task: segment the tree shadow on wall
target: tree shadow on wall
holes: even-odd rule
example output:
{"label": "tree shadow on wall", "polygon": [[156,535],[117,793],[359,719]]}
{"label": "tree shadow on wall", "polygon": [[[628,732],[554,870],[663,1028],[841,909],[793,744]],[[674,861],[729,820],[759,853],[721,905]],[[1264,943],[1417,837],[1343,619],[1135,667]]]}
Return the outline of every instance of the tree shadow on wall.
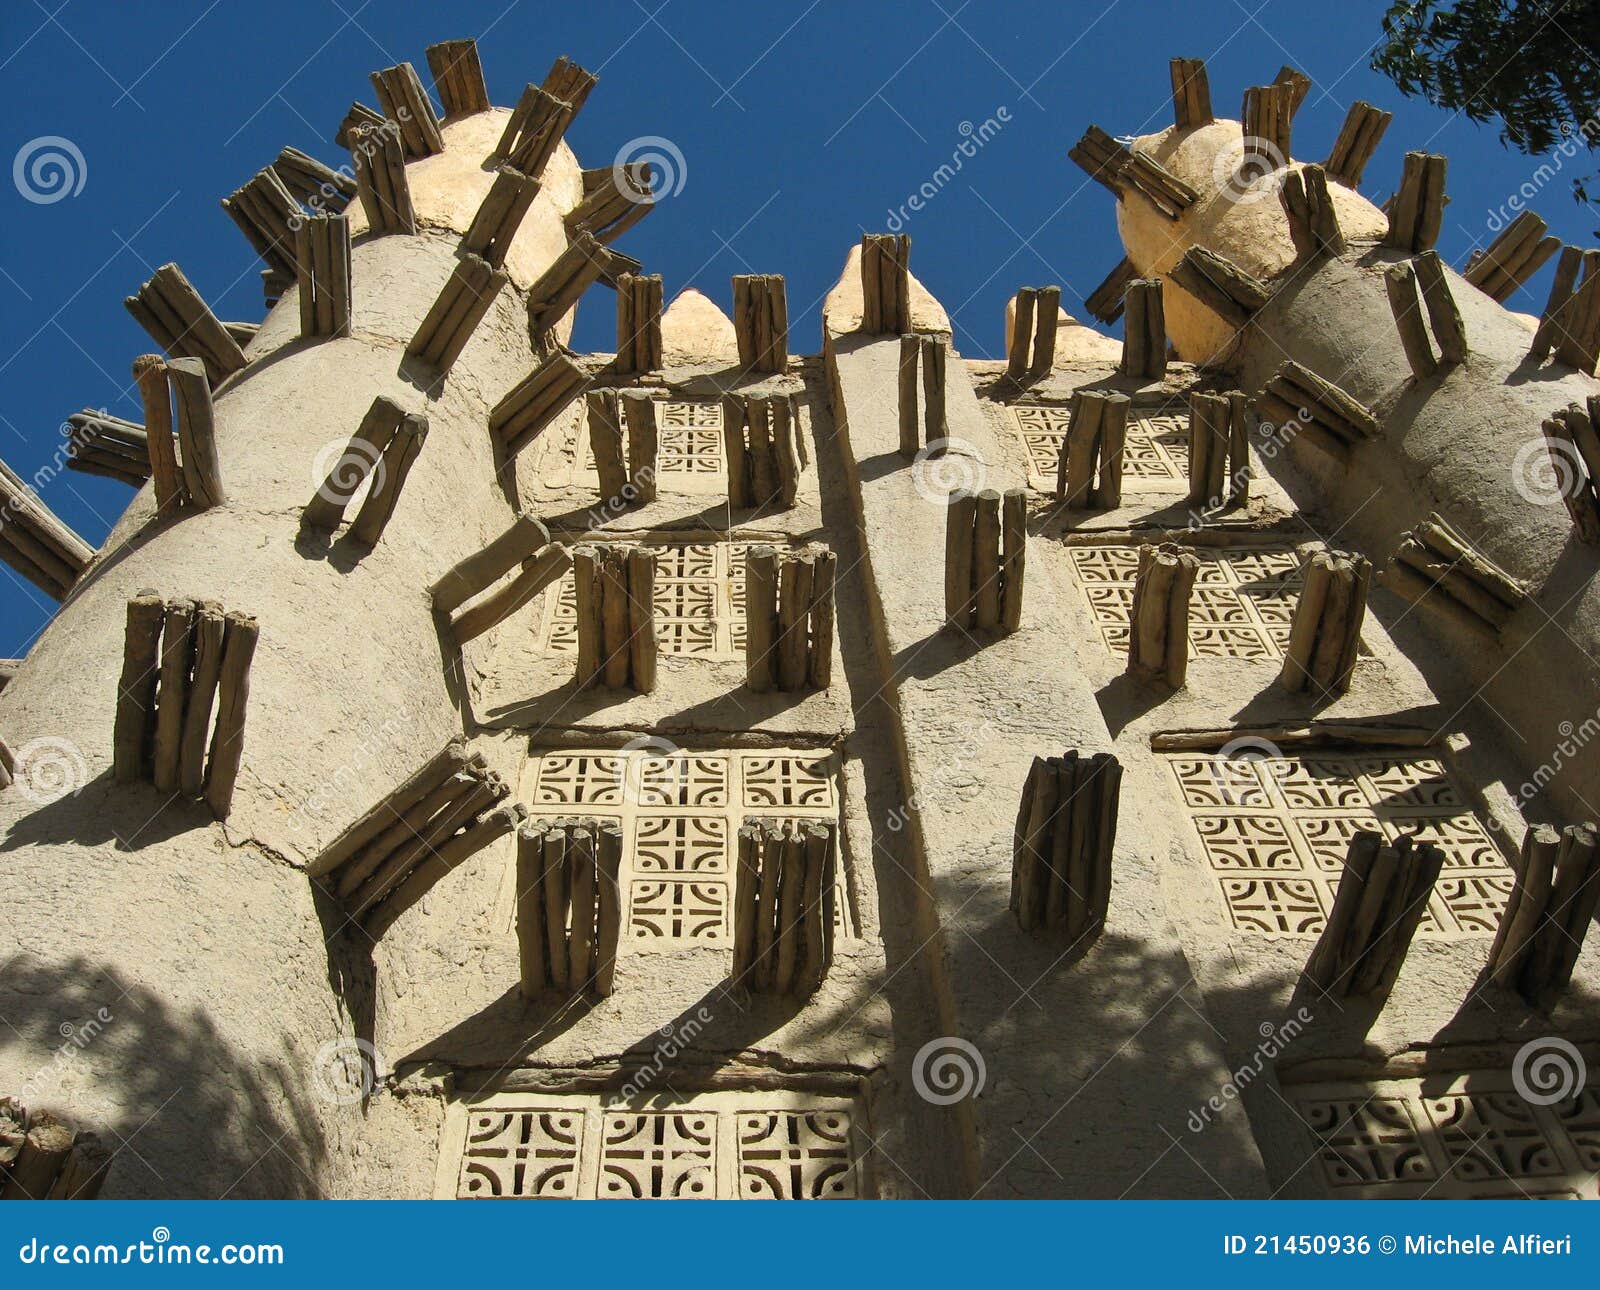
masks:
{"label": "tree shadow on wall", "polygon": [[[284,1047],[281,1059],[263,1063],[234,1052],[204,1010],[177,1010],[161,994],[102,965],[82,958],[44,966],[19,955],[4,970],[6,1028],[0,1029],[0,1055],[26,1036],[42,1051],[60,1053],[27,1078],[32,1086],[0,1092],[25,1094],[29,1110],[53,1110],[76,1129],[96,1131],[114,1156],[103,1195],[107,1198],[307,1198],[321,1195],[317,1181],[329,1152],[318,1119],[303,1106],[305,1056]],[[88,1086],[118,1107],[109,1120],[77,1111],[71,1090]]]}

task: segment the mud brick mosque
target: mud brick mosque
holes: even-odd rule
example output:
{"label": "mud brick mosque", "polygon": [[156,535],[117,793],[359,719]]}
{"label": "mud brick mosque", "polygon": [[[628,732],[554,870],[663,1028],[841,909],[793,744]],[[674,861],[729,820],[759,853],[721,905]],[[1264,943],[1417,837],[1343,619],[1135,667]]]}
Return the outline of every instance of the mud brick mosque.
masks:
{"label": "mud brick mosque", "polygon": [[[1086,298],[1094,326],[1061,311],[1061,285],[1019,288],[1006,314],[1002,360],[966,359],[905,235],[870,234],[845,254],[816,339],[791,335],[782,274],[738,276],[721,302],[654,277],[626,248],[655,196],[648,164],[585,167],[563,138],[597,78],[563,57],[508,110],[490,104],[475,43],[452,40],[389,69],[338,126],[339,170],[290,147],[221,203],[263,262],[264,318],[221,321],[174,263],[127,296],[151,353],[126,355],[145,403],[142,424],[88,411],[70,419],[72,466],[128,483],[128,507],[98,549],[68,529],[27,481],[1,473],[0,557],[61,607],[1,690],[0,1195],[22,1197],[1596,1197],[1600,1155],[1600,871],[1593,820],[1600,797],[1600,250],[1563,246],[1529,213],[1462,267],[1433,251],[1448,190],[1446,158],[1412,151],[1395,174],[1366,174],[1389,116],[1358,102],[1333,141],[1294,133],[1307,79],[1292,69],[1243,92],[1242,122],[1215,116],[1203,63],[1173,60],[1173,126],[1127,141],[1091,125],[1070,156],[1110,193],[1126,256]],[[615,354],[569,348],[575,309],[616,309]],[[1553,256],[1556,280],[1538,319],[1501,303]]]}

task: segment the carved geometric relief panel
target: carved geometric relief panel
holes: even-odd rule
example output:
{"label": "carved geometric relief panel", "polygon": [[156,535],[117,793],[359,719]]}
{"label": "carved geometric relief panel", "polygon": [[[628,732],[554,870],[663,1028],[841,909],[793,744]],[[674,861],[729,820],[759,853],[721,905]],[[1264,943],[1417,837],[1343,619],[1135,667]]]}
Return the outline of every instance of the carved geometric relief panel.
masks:
{"label": "carved geometric relief panel", "polygon": [[[1138,492],[1142,488],[1188,483],[1188,421],[1186,411],[1175,414],[1136,412],[1129,415],[1124,448],[1123,477],[1125,491]],[[1054,492],[1060,448],[1070,422],[1069,407],[1056,405],[1016,404],[1009,406],[1013,430],[1026,456],[1029,487],[1041,492]]]}
{"label": "carved geometric relief panel", "polygon": [[[656,399],[657,441],[656,473],[659,490],[670,493],[713,494],[726,487],[722,413],[719,403]],[[594,479],[595,463],[586,428],[580,427],[575,446],[575,463],[585,479]]]}
{"label": "carved geometric relief panel", "polygon": [[609,1103],[602,1095],[491,1094],[469,1106],[456,1106],[447,1121],[441,1192],[458,1198],[603,1199],[849,1199],[867,1197],[859,1107],[850,1099],[775,1090],[757,1093],[715,1092],[674,1098],[668,1106],[653,1098],[648,1107]]}
{"label": "carved geometric relief panel", "polygon": [[[623,951],[673,948],[684,943],[731,947],[736,834],[748,814],[838,819],[837,760],[831,753],[793,750],[676,750],[641,748],[613,750],[555,750],[534,754],[525,773],[523,800],[532,816],[558,817],[580,814],[617,819],[623,828]],[[515,865],[508,863],[497,904],[497,922],[509,930],[515,918]],[[852,935],[843,863],[837,866],[836,934]]]}
{"label": "carved geometric relief panel", "polygon": [[1437,938],[1494,934],[1513,881],[1512,872],[1445,767],[1437,758],[1317,752],[1300,757],[1270,757],[1186,755],[1166,759],[1235,931],[1273,935],[1318,935],[1325,927],[1351,836],[1358,830],[1376,830],[1390,839],[1412,832],[1444,851],[1444,865],[1417,934]]}
{"label": "carved geometric relief panel", "polygon": [[[1293,546],[1279,544],[1250,547],[1194,548],[1200,564],[1189,605],[1189,642],[1191,656],[1281,660],[1286,651],[1294,607],[1303,583],[1300,552]],[[1138,564],[1138,548],[1132,546],[1088,545],[1069,547],[1071,565],[1105,643],[1113,653],[1127,653],[1129,624]]]}
{"label": "carved geometric relief panel", "polygon": [[1595,1143],[1584,1127],[1600,1110],[1600,1092],[1593,1083],[1550,1105],[1531,1101],[1518,1093],[1510,1069],[1411,1079],[1287,1086],[1292,1104],[1315,1143],[1316,1170],[1335,1198],[1597,1198]]}
{"label": "carved geometric relief panel", "polygon": [[[743,595],[744,557],[752,543],[711,541],[690,543],[674,542],[649,543],[657,555],[654,602],[658,646],[661,653],[727,660],[743,658],[745,626]],[[545,592],[539,643],[548,653],[577,653],[576,591],[571,571],[553,588]]]}

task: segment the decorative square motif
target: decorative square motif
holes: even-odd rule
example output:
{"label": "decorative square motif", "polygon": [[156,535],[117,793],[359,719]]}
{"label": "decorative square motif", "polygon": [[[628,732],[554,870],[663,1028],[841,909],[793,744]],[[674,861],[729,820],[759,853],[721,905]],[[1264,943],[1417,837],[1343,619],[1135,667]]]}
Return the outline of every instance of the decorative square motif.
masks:
{"label": "decorative square motif", "polygon": [[[659,652],[727,660],[743,658],[745,619],[742,582],[745,552],[753,543],[708,541],[695,543],[667,542],[648,544],[658,553],[654,601]],[[577,653],[576,592],[571,571],[553,588],[545,592],[539,645],[546,653]]]}
{"label": "decorative square motif", "polygon": [[[1294,608],[1302,586],[1301,553],[1295,547],[1281,544],[1251,547],[1193,548],[1201,563],[1190,599],[1189,638],[1191,656],[1281,660],[1286,652]],[[1111,652],[1125,655],[1128,648],[1128,628],[1138,567],[1138,547],[1099,545],[1068,547],[1073,574],[1084,591],[1092,616]]]}
{"label": "decorative square motif", "polygon": [[[648,747],[603,751],[556,750],[538,753],[530,760],[523,797],[532,815],[557,817],[583,813],[618,819],[623,828],[623,951],[673,948],[686,943],[718,947],[730,944],[734,874],[734,839],[745,817],[752,814],[838,819],[837,759],[834,754],[788,750],[662,750]],[[497,902],[497,922],[509,932],[515,924],[515,862],[508,862]],[[841,856],[834,904],[836,935],[851,936],[847,879]]]}
{"label": "decorative square motif", "polygon": [[576,1194],[580,1155],[583,1147],[584,1115],[580,1107],[563,1106],[521,1110],[476,1109],[469,1114],[457,1194],[464,1198],[570,1198]]}
{"label": "decorative square motif", "polygon": [[1350,838],[1360,829],[1376,830],[1391,839],[1410,832],[1444,850],[1445,863],[1417,932],[1426,937],[1494,934],[1513,881],[1511,870],[1476,817],[1466,809],[1461,791],[1438,758],[1319,753],[1296,757],[1172,756],[1167,762],[1236,931],[1271,934],[1318,935],[1334,900]]}
{"label": "decorative square motif", "polygon": [[[721,406],[715,402],[690,402],[671,400],[656,400],[658,486],[665,491],[699,491],[685,486],[707,477],[720,484],[725,476],[725,465]],[[579,468],[587,475],[592,475],[595,465],[586,429],[580,427],[576,443]]]}
{"label": "decorative square motif", "polygon": [[[1188,484],[1188,421],[1186,411],[1160,413],[1134,412],[1129,417],[1125,442],[1123,470],[1123,492],[1137,492],[1142,488]],[[1060,448],[1070,423],[1070,408],[1062,405],[1018,404],[1009,406],[1014,431],[1026,457],[1029,486],[1037,491],[1054,493]]]}
{"label": "decorative square motif", "polygon": [[1585,1104],[1600,1106],[1600,1095],[1592,1084],[1567,1101],[1551,1105],[1531,1103],[1517,1092],[1511,1070],[1514,1059],[1508,1052],[1503,1068],[1419,1079],[1289,1086],[1287,1091],[1315,1141],[1321,1178],[1334,1196],[1373,1198],[1596,1198],[1595,1159],[1581,1127],[1567,1113]]}
{"label": "decorative square motif", "polygon": [[713,1092],[651,1096],[648,1105],[618,1104],[599,1094],[496,1093],[450,1108],[438,1194],[461,1198],[598,1199],[846,1199],[870,1196],[859,1107],[852,1099],[781,1090],[757,1092]]}

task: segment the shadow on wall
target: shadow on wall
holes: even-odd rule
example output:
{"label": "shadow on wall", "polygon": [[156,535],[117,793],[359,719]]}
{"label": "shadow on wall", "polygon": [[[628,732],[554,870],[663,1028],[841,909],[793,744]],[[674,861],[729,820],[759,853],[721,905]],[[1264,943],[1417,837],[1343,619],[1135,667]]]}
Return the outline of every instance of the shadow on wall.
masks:
{"label": "shadow on wall", "polygon": [[[0,1061],[21,1036],[59,1055],[6,1094],[24,1094],[29,1110],[52,1110],[77,1127],[97,1131],[113,1155],[104,1198],[307,1198],[321,1195],[318,1182],[329,1153],[319,1120],[304,1104],[304,1067],[313,1055],[284,1051],[280,1062],[261,1062],[234,1054],[204,1011],[176,1012],[160,994],[84,958],[46,967],[20,956],[4,968],[6,1028],[0,1029]],[[74,1090],[92,1087],[95,1103],[115,1105],[115,1114],[88,1115],[78,1109]],[[71,1023],[78,1042],[63,1029]]]}

